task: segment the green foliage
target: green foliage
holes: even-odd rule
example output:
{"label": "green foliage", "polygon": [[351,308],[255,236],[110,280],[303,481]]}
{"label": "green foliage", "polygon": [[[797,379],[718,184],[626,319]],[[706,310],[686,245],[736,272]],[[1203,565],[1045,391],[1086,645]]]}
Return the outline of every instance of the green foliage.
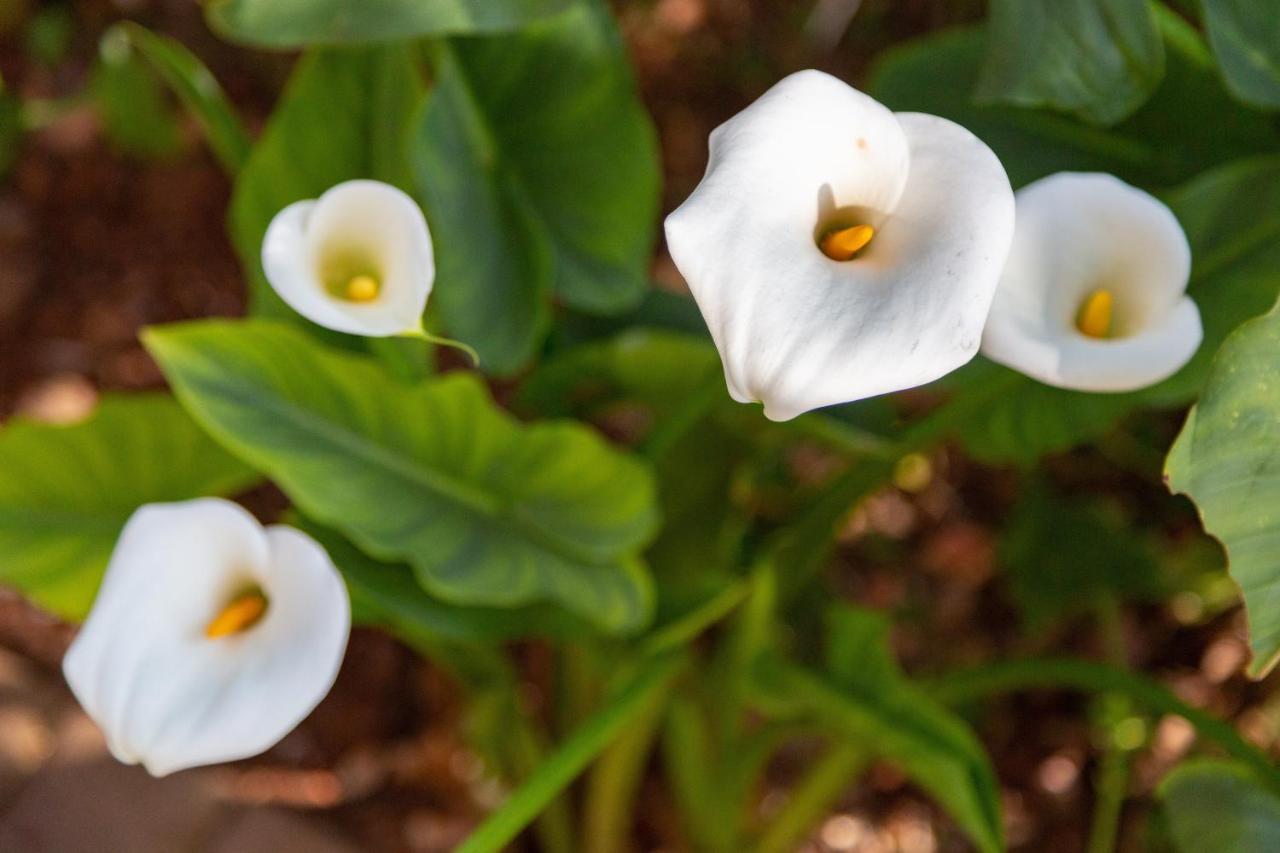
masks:
{"label": "green foliage", "polygon": [[644,293],[657,213],[659,175],[654,130],[637,96],[624,50],[610,14],[597,2],[579,4],[572,12],[508,36],[455,40],[438,51],[436,87],[419,124],[414,157],[417,180],[436,239],[439,287],[436,298],[449,331],[477,348],[484,369],[506,375],[525,365],[547,333],[553,293],[575,309],[612,314],[636,306]]}
{"label": "green foliage", "polygon": [[118,535],[128,518],[143,504],[186,500],[211,494],[231,495],[250,487],[259,477],[208,439],[169,396],[147,395],[104,399],[91,418],[71,426],[57,426],[16,419],[0,430],[0,582],[17,587],[34,601],[66,618],[81,619],[87,612]]}
{"label": "green foliage", "polygon": [[759,663],[760,698],[777,713],[814,718],[900,766],[917,784],[936,798],[983,852],[1003,850],[998,784],[987,755],[969,727],[901,674],[888,646],[888,620],[879,614],[842,606],[830,611],[827,674],[821,675],[768,656]]}
{"label": "green foliage", "polygon": [[1272,853],[1280,848],[1280,796],[1263,786],[1252,772],[1242,765],[1228,762],[1203,760],[1187,763],[1171,772],[1162,782],[1158,791],[1172,836],[1179,853],[1205,853],[1211,851],[1238,853]]}
{"label": "green foliage", "polygon": [[1246,103],[1266,109],[1280,109],[1280,12],[1270,0],[1202,0],[1206,27],[1210,41],[1227,84],[1234,95]]}
{"label": "green foliage", "polygon": [[90,85],[93,101],[101,117],[105,133],[110,142],[123,152],[144,158],[161,158],[173,155],[178,150],[180,139],[176,114],[167,101],[163,88],[146,64],[131,50],[128,37],[119,29],[105,34],[100,44],[99,57]]}
{"label": "green foliage", "polygon": [[341,531],[375,559],[408,561],[425,589],[450,603],[510,607],[553,600],[603,628],[615,631],[635,630],[648,621],[651,595],[647,572],[636,555],[653,534],[658,520],[651,475],[641,463],[612,449],[587,428],[565,421],[522,426],[496,407],[474,375],[454,374],[412,386],[402,385],[368,359],[325,348],[290,327],[263,321],[243,323],[214,321],[149,330],[144,338],[183,402],[218,440],[273,478],[305,514]]}
{"label": "green foliage", "polygon": [[1069,112],[1095,124],[1112,125],[1133,113],[1153,92],[1164,72],[1164,50],[1149,0],[992,0],[987,55],[977,89],[978,98],[1026,106],[1042,106]]}
{"label": "green foliage", "polygon": [[3,81],[0,79],[0,179],[7,175],[16,158],[21,144],[22,134],[22,106],[20,100],[4,90]]}
{"label": "green foliage", "polygon": [[207,20],[212,28],[229,39],[250,45],[274,48],[295,48],[310,45],[336,45],[401,40],[427,35],[471,33],[514,29],[570,7],[573,0],[209,0],[206,7]]}
{"label": "green foliage", "polygon": [[1280,581],[1280,466],[1277,461],[1277,448],[1280,444],[1280,389],[1277,385],[1275,364],[1280,355],[1280,312],[1275,310],[1242,326],[1228,338],[1216,358],[1203,394],[1168,457],[1166,475],[1172,489],[1194,498],[1207,530],[1223,543],[1229,555],[1229,570],[1243,592],[1250,625],[1250,644],[1255,656],[1249,671],[1258,676],[1270,670],[1280,658],[1280,609],[1275,608],[1275,591]]}
{"label": "green foliage", "polygon": [[1088,610],[1107,601],[1157,598],[1165,590],[1154,554],[1130,529],[1092,505],[1055,499],[1042,488],[1034,488],[1022,495],[1000,543],[999,558],[1021,613],[1032,630],[1040,629],[1062,616]]}

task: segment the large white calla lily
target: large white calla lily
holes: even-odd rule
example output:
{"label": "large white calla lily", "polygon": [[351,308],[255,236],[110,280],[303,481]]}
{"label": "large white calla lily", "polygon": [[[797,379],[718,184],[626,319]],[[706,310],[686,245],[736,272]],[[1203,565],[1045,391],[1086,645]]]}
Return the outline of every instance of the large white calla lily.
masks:
{"label": "large white calla lily", "polygon": [[1013,234],[1013,196],[1005,171],[989,148],[965,129],[938,116],[892,112],[868,96],[823,73],[808,70],[787,77],[712,134],[707,174],[689,199],[665,221],[670,255],[688,282],[721,355],[729,392],[739,402],[763,401],[766,417],[785,421],[807,410],[921,385],[956,369],[976,355],[983,325]]}
{"label": "large white calla lily", "polygon": [[1197,305],[1185,294],[1191,262],[1187,239],[1171,210],[1151,196],[1107,174],[1060,173],[1030,184],[1017,193],[1017,223],[1014,244],[985,330],[982,351],[990,358],[1047,384],[1070,389],[1098,392],[1126,392],[1151,385],[1177,372],[1195,353],[1203,337]]}
{"label": "large white calla lily", "polygon": [[289,527],[263,527],[238,505],[216,498],[148,506],[135,512],[117,544],[92,612],[64,658],[64,674],[79,702],[104,733],[111,752],[123,763],[140,763],[157,777],[185,768],[246,758],[268,749],[294,728],[330,690],[344,654],[350,626],[349,602],[343,582],[323,548],[306,535]]}
{"label": "large white calla lily", "polygon": [[281,298],[295,310],[317,324],[334,330],[366,336],[385,336],[417,332],[434,280],[434,258],[430,233],[421,209],[407,194],[388,184],[370,180],[355,180],[335,185],[318,199],[297,202],[281,210],[270,223],[261,249],[265,276]]}

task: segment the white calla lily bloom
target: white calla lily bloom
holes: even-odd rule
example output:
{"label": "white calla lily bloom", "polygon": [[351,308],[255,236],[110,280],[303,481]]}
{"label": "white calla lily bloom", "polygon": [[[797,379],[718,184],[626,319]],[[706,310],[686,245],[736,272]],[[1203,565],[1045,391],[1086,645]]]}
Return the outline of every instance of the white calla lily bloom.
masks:
{"label": "white calla lily bloom", "polygon": [[112,754],[124,763],[141,763],[155,777],[190,767],[242,759],[265,751],[292,730],[330,690],[343,658],[350,627],[350,607],[344,584],[324,549],[305,534],[284,526],[262,527],[247,511],[223,499],[202,499],[181,503],[148,505],[135,512],[119,539],[91,613],[64,658],[63,672],[79,703],[102,730]]}
{"label": "white calla lily bloom", "polygon": [[967,130],[938,116],[895,112],[824,72],[803,71],[784,78],[748,108],[712,132],[707,173],[690,198],[665,221],[670,255],[687,281],[721,355],[729,394],[739,402],[763,402],[766,417],[784,421],[808,410],[923,385],[957,368],[973,358],[1013,234],[1014,194],[994,152]]}
{"label": "white calla lily bloom", "polygon": [[1196,304],[1185,294],[1192,261],[1187,240],[1174,214],[1158,200],[1108,174],[1059,173],[1030,184],[1017,193],[1017,222],[1014,244],[985,330],[982,351],[987,357],[1049,385],[1090,392],[1121,392],[1147,387],[1172,375],[1190,360],[1202,341],[1201,318]]}
{"label": "white calla lily bloom", "polygon": [[354,180],[335,185],[318,199],[297,202],[281,210],[269,225],[262,245],[262,262],[267,279],[279,296],[294,310],[319,325],[342,332],[367,336],[387,336],[418,332],[435,276],[432,240],[424,214],[411,197],[391,185],[371,180]]}

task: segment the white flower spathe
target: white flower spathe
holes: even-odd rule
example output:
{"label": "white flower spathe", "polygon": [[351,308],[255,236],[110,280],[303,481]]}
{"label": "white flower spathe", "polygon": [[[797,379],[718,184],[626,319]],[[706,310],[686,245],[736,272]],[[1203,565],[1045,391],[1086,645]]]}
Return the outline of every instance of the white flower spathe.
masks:
{"label": "white flower spathe", "polygon": [[1199,308],[1185,292],[1192,263],[1187,239],[1173,213],[1160,201],[1108,174],[1060,173],[1032,183],[1017,192],[1017,222],[1014,243],[984,334],[982,352],[989,358],[1052,386],[1091,392],[1123,392],[1150,386],[1177,372],[1196,352],[1203,336]]}
{"label": "white flower spathe", "polygon": [[262,260],[266,278],[280,297],[297,312],[319,325],[342,332],[367,336],[390,336],[418,331],[435,276],[432,241],[424,214],[411,197],[391,185],[371,180],[353,180],[333,186],[318,199],[297,202],[281,210],[269,225],[262,245]]}
{"label": "white flower spathe", "polygon": [[808,410],[918,386],[958,368],[973,357],[1013,234],[1014,194],[994,152],[963,127],[933,115],[892,112],[868,96],[824,73],[806,70],[783,79],[748,108],[712,132],[707,173],[690,198],[665,221],[670,255],[687,281],[721,355],[729,394],[740,402],[763,401],[766,417],[784,421]]}
{"label": "white flower spathe", "polygon": [[63,672],[79,703],[103,732],[112,754],[123,763],[140,763],[155,777],[191,767],[242,759],[265,751],[292,730],[328,694],[343,658],[350,627],[350,605],[343,581],[324,549],[306,534],[284,526],[263,527],[238,505],[218,498],[144,506],[131,517],[117,544],[92,611],[64,658]]}

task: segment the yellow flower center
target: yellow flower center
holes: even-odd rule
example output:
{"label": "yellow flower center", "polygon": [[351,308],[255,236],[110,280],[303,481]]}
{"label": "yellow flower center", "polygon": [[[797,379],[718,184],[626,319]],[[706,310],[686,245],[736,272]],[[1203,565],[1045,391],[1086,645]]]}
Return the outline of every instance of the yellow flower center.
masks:
{"label": "yellow flower center", "polygon": [[827,257],[837,261],[847,261],[852,259],[871,242],[875,234],[875,230],[872,226],[863,224],[828,231],[820,240],[819,247]]}
{"label": "yellow flower center", "polygon": [[349,279],[343,290],[343,294],[347,300],[355,302],[370,302],[380,294],[380,283],[374,276],[366,274],[360,274]]}
{"label": "yellow flower center", "polygon": [[243,632],[254,626],[262,617],[267,609],[268,601],[260,590],[254,589],[236,596],[209,622],[205,629],[206,638],[214,639]]}
{"label": "yellow flower center", "polygon": [[1089,294],[1081,305],[1076,321],[1077,329],[1086,336],[1099,339],[1111,337],[1113,332],[1114,297],[1111,291],[1104,289],[1098,289]]}

